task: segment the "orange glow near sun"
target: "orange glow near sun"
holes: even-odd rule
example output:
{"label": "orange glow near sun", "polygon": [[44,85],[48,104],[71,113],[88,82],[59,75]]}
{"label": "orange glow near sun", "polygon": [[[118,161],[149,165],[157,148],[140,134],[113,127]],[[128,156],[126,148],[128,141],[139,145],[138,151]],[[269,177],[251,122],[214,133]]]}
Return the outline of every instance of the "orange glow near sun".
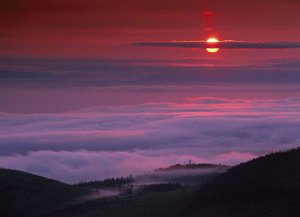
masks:
{"label": "orange glow near sun", "polygon": [[[217,46],[219,45],[217,45],[219,42],[219,40],[215,38],[210,38],[206,40],[207,44],[207,49],[206,47],[207,52],[211,53],[215,53],[219,51],[219,48]],[[217,47],[214,47],[215,46]]]}

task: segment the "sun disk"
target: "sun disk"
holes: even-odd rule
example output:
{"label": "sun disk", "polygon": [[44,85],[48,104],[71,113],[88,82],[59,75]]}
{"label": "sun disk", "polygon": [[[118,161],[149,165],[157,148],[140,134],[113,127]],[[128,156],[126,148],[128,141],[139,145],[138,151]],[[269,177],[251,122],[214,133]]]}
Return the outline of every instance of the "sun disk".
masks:
{"label": "sun disk", "polygon": [[219,51],[218,45],[219,41],[217,38],[210,38],[206,40],[207,44],[207,49],[206,47],[207,52],[211,53],[215,53]]}

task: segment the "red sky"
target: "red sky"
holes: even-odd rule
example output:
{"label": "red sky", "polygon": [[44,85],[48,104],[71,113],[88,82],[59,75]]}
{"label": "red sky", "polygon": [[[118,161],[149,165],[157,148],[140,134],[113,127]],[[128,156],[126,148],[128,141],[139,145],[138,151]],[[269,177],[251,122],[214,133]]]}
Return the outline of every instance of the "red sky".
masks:
{"label": "red sky", "polygon": [[[0,78],[1,86],[6,89],[0,93],[0,111],[19,111],[22,104],[29,113],[37,103],[50,107],[42,102],[44,94],[49,96],[52,107],[70,110],[80,107],[86,107],[99,104],[108,104],[112,105],[148,102],[154,100],[170,101],[183,100],[190,94],[194,96],[200,93],[197,89],[199,85],[216,84],[239,90],[243,83],[248,82],[247,92],[252,94],[253,85],[261,85],[263,90],[267,84],[278,90],[272,83],[278,83],[282,86],[296,86],[300,78],[298,74],[300,49],[272,50],[265,49],[237,50],[222,50],[215,54],[209,54],[203,49],[194,49],[139,47],[130,44],[140,42],[157,42],[175,40],[206,40],[204,12],[213,12],[211,27],[220,40],[267,41],[284,41],[291,42],[299,40],[300,31],[299,0],[254,0],[250,1],[228,0],[154,0],[150,1],[128,0],[0,0],[0,61],[1,67]],[[172,91],[159,92],[156,85],[174,85],[185,89],[181,91],[180,97]],[[152,90],[147,92],[147,96],[143,93],[130,91],[125,93],[118,86],[128,87],[137,86],[148,89],[152,85]],[[299,92],[291,90],[272,95],[297,96]],[[211,92],[201,92],[202,95],[209,94],[223,97],[223,90],[218,95],[215,89]],[[62,103],[71,99],[72,103],[68,104]],[[37,87],[41,90],[36,92],[32,87]],[[230,96],[237,97],[236,90]],[[41,109],[41,111],[52,111],[52,109]],[[193,84],[193,88],[184,88]],[[119,100],[112,100],[112,95]],[[110,87],[114,90],[102,89]]]}
{"label": "red sky", "polygon": [[[1,48],[0,56],[40,56],[47,57],[51,56],[66,57],[136,58],[143,56],[150,58],[157,57],[157,52],[150,49],[126,47],[125,44],[141,41],[195,40],[206,37],[204,31],[203,11],[212,11],[214,14],[212,26],[221,39],[277,41],[297,41],[300,35],[298,10],[300,6],[299,1],[290,0],[284,1],[259,0],[247,1],[230,0],[226,1],[216,0],[192,0],[188,1],[180,0],[159,0],[150,1],[128,0],[119,1],[115,0],[30,0],[0,0],[1,9],[0,21],[1,31],[0,44]],[[160,57],[178,56],[194,54],[190,51],[181,51],[180,55],[175,54],[167,50],[161,49]]]}

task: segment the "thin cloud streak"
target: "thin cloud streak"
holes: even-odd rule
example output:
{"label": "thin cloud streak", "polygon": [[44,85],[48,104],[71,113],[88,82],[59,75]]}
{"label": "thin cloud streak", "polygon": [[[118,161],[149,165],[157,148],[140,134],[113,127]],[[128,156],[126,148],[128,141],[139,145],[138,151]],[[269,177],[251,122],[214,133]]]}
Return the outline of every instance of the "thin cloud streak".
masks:
{"label": "thin cloud streak", "polygon": [[[238,41],[226,40],[224,41],[220,41],[217,46],[218,47],[224,49],[299,49],[300,47],[300,42],[264,42],[256,41],[258,42],[242,41]],[[184,48],[206,48],[207,46],[207,42],[205,41],[171,41],[169,42],[140,42],[132,44],[134,46],[156,47],[163,47]]]}

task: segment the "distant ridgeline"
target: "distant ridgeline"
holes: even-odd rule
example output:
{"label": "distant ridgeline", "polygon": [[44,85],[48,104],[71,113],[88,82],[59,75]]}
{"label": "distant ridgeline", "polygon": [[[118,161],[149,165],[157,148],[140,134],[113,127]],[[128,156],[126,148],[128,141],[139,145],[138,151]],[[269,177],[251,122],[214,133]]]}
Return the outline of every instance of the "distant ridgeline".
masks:
{"label": "distant ridgeline", "polygon": [[156,172],[167,171],[183,170],[188,169],[213,169],[218,168],[229,169],[230,167],[230,166],[218,164],[210,164],[206,163],[196,164],[188,163],[190,164],[176,164],[166,168],[161,168],[153,170]]}
{"label": "distant ridgeline", "polygon": [[122,187],[120,186],[127,185],[133,183],[134,180],[132,175],[126,177],[112,178],[108,178],[101,181],[95,180],[96,181],[82,182],[75,184],[75,186],[91,188],[97,188],[114,187]]}

